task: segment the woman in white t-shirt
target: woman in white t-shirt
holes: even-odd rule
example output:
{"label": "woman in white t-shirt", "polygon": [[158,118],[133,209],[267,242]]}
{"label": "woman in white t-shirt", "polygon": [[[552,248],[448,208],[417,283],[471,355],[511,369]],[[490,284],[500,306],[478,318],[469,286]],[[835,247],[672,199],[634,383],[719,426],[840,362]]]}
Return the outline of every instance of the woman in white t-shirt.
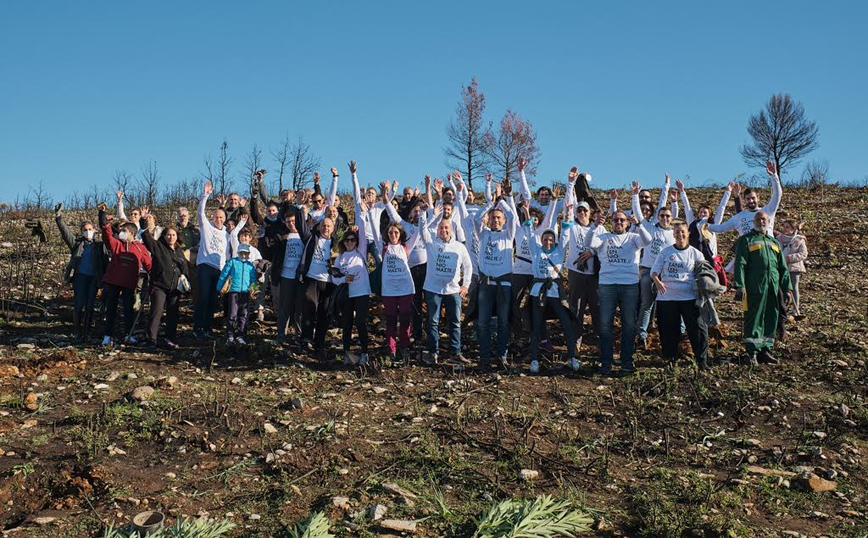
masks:
{"label": "woman in white t-shirt", "polygon": [[699,250],[689,245],[689,231],[686,223],[681,222],[675,225],[673,229],[675,244],[664,248],[657,257],[651,271],[651,277],[657,288],[657,322],[661,340],[663,358],[674,363],[677,359],[681,323],[683,319],[699,369],[708,369],[707,357],[708,339],[707,326],[696,303],[696,295],[694,287],[695,269],[706,260]]}
{"label": "woman in white t-shirt", "polygon": [[[286,332],[289,325],[295,328],[295,334],[300,335],[296,313],[299,300],[300,289],[297,271],[305,246],[311,231],[304,225],[304,235],[297,224],[306,220],[305,212],[307,207],[289,206],[284,216],[284,222],[288,232],[285,241],[275,249],[279,254],[279,248],[283,249],[284,254],[280,268],[280,304],[278,311],[276,345],[284,345]],[[275,256],[274,263],[278,262],[280,256]],[[273,266],[272,271],[276,270]]]}

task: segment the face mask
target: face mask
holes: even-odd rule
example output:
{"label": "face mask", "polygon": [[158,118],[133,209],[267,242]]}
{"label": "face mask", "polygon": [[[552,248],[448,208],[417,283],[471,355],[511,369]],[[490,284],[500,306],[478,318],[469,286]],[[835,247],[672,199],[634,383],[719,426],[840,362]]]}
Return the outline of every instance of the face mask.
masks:
{"label": "face mask", "polygon": [[83,233],[84,238],[88,241],[92,240],[94,236],[94,230],[85,230]]}
{"label": "face mask", "polygon": [[266,216],[266,220],[268,220],[270,222],[275,222],[277,219],[277,217]]}
{"label": "face mask", "polygon": [[121,231],[118,237],[120,241],[124,242],[128,241],[129,237],[129,236],[128,232],[124,231]]}

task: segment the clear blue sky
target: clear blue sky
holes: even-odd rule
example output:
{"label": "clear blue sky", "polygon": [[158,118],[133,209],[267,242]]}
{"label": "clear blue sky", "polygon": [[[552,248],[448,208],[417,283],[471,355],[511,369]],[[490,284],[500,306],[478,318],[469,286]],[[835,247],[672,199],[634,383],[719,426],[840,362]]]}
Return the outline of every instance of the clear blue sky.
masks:
{"label": "clear blue sky", "polygon": [[204,153],[214,153],[226,137],[239,165],[254,142],[267,149],[285,136],[303,135],[323,161],[323,173],[334,164],[344,173],[347,160],[357,158],[363,183],[388,177],[406,184],[444,171],[445,128],[458,101],[461,85],[476,76],[487,97],[489,119],[496,121],[511,107],[536,126],[542,155],[538,179],[563,178],[571,164],[591,172],[597,187],[621,186],[634,178],[654,187],[666,172],[698,182],[725,180],[746,170],[737,149],[746,139],[746,120],[775,92],[788,92],[801,101],[820,127],[820,148],[810,157],[829,160],[833,179],[860,180],[868,175],[868,130],[866,4],[862,2],[382,2],[110,2],[12,1],[0,3],[0,200],[9,200],[41,179],[60,196],[95,183],[109,185],[114,170],[137,172],[146,161],[155,159],[165,183],[198,174]]}

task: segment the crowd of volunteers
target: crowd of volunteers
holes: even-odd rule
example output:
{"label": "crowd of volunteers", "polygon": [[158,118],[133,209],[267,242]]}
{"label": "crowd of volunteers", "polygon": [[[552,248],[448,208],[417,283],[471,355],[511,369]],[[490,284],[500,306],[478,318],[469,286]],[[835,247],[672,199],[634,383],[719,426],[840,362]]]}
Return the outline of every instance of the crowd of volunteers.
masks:
{"label": "crowd of volunteers", "polygon": [[[423,363],[471,366],[463,351],[472,349],[480,367],[522,367],[535,374],[545,366],[575,370],[598,349],[599,374],[635,372],[634,349],[650,350],[650,334],[656,324],[662,359],[675,363],[682,340],[688,340],[698,369],[709,369],[709,334],[721,334],[715,302],[730,286],[743,307],[744,360],[751,365],[778,362],[772,354],[773,342],[786,334],[784,321],[791,314],[801,320],[799,282],[808,252],[798,221],[789,218],[774,229],[783,189],[773,163],[767,166],[772,197],[762,206],[757,192],[730,182],[716,208],[691,205],[681,180],[672,185],[667,174],[655,205],[651,192],[632,182],[628,210],[618,209],[618,191],[610,191],[608,213],[598,206],[589,185],[590,175],[571,168],[565,185],[541,186],[532,194],[520,159],[517,186],[507,179],[496,184],[488,174],[483,194],[474,193],[456,171],[443,180],[424,177],[424,191],[387,180],[374,187],[361,188],[355,162],[349,162],[353,208],[343,207],[337,194],[338,170],[334,167],[326,196],[316,173],[313,189],[284,190],[274,199],[266,193],[263,169],[252,176],[249,201],[235,193],[215,196],[213,184],[205,183],[194,223],[187,207],[177,209],[175,222],[160,222],[147,205],[125,212],[123,192],[118,191],[116,217],[100,204],[96,223],[83,222],[77,235],[64,220],[61,203],[54,210],[59,231],[71,254],[64,276],[74,291],[73,327],[76,340],[87,342],[93,330],[95,313],[104,311],[102,346],[113,346],[117,337],[126,344],[178,349],[181,303],[189,298],[193,308],[192,335],[197,341],[218,339],[214,316],[221,311],[226,349],[248,346],[248,327],[255,322],[272,343],[302,357],[326,360],[330,329],[339,329],[344,364],[366,365],[373,356],[383,365],[406,363],[418,357]],[[738,233],[732,253],[719,251],[717,233]],[[276,335],[263,323],[269,311],[276,320]],[[619,321],[619,361],[615,362],[616,313]],[[373,348],[370,335],[382,336],[384,346]],[[735,214],[725,219],[730,200],[735,202]],[[118,302],[123,307],[122,324],[117,322]]]}

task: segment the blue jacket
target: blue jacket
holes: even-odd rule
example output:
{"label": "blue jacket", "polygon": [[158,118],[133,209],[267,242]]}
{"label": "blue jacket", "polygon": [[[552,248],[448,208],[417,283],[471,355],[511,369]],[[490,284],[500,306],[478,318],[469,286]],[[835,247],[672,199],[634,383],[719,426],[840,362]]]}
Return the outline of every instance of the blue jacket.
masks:
{"label": "blue jacket", "polygon": [[229,293],[237,293],[248,292],[251,286],[256,280],[256,268],[253,262],[243,260],[239,257],[235,257],[226,262],[218,280],[217,287],[218,291],[222,289],[227,278],[230,278],[230,284]]}

